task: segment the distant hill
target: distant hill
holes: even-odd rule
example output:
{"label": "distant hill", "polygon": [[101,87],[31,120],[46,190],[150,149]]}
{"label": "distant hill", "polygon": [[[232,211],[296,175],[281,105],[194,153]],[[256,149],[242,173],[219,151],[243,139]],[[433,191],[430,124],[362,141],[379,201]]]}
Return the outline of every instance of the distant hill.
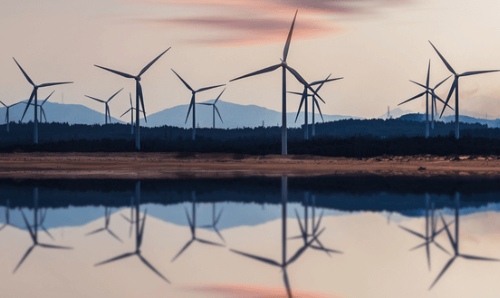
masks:
{"label": "distant hill", "polygon": [[[63,104],[47,101],[43,106],[48,122],[53,122],[73,124],[85,124],[89,125],[96,124],[104,124],[104,114],[91,109],[83,105],[75,104]],[[10,108],[10,121],[18,122],[21,118],[26,106],[25,102],[22,103]],[[28,122],[33,120],[33,107],[30,107],[27,112],[22,122]],[[0,123],[5,123],[5,118],[6,108],[2,107],[0,110]],[[123,123],[125,122],[112,117],[112,123]]]}
{"label": "distant hill", "polygon": [[[481,124],[486,125],[491,128],[500,128],[500,119],[495,119],[491,120],[473,117],[465,115],[461,115],[459,119],[461,123],[468,123],[473,124],[477,123]],[[398,119],[408,121],[425,121],[425,114],[415,113],[411,113],[400,116]],[[445,116],[441,118],[437,117],[434,119],[437,121],[441,121],[447,123],[455,121],[455,115],[448,115],[450,116]]]}
{"label": "distant hill", "polygon": [[[266,126],[281,126],[281,112],[272,110],[255,105],[241,105],[219,100],[217,106],[224,122],[222,123],[216,114],[216,128],[230,128],[255,127]],[[153,127],[166,125],[187,128],[192,126],[192,119],[190,114],[187,124],[185,123],[188,105],[179,105],[150,115],[147,119],[149,121],[144,126]],[[212,127],[213,115],[211,106],[196,105],[196,118],[198,126],[202,128]],[[304,123],[304,113],[301,113],[295,123],[296,112],[294,106],[287,115],[287,123],[288,127],[298,127]],[[324,122],[334,121],[344,119],[361,119],[358,117],[335,115],[324,115]],[[316,121],[321,123],[321,117],[316,113]],[[313,114],[309,113],[309,124]]]}

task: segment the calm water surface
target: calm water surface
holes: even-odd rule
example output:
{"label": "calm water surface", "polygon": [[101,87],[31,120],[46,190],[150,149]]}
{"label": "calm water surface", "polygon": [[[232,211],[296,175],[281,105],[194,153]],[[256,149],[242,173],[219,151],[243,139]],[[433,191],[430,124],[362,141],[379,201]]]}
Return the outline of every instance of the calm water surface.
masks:
{"label": "calm water surface", "polygon": [[334,177],[300,178],[289,177],[271,178],[256,177],[227,179],[131,180],[0,180],[0,297],[498,297],[500,269],[500,183],[494,180],[427,178]]}

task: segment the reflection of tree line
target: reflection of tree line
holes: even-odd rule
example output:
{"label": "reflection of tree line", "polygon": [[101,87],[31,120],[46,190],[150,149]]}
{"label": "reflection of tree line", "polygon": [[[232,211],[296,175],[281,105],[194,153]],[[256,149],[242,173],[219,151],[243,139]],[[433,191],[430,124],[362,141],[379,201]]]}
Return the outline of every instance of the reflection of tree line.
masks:
{"label": "reflection of tree line", "polygon": [[[324,246],[319,237],[326,229],[321,227],[322,213],[317,218],[314,195],[312,199],[307,193],[304,198],[304,216],[302,221],[296,209],[297,220],[300,231],[300,235],[293,237],[287,237],[287,219],[288,185],[287,177],[282,177],[282,192],[281,199],[282,215],[281,219],[282,227],[282,258],[280,262],[239,250],[231,249],[230,251],[257,261],[280,267],[283,272],[284,283],[289,297],[292,297],[291,287],[288,278],[287,267],[297,260],[308,248],[323,251],[327,254],[341,252]],[[131,225],[130,233],[134,230],[135,250],[99,262],[94,266],[100,266],[126,259],[135,256],[151,271],[166,282],[171,283],[155,266],[148,261],[141,251],[147,215],[147,210],[141,212],[140,187],[140,182],[136,182],[135,195],[131,198],[130,217],[121,214]],[[196,194],[193,190],[191,196],[191,214],[185,209],[191,235],[190,239],[173,258],[172,262],[179,258],[195,242],[212,246],[225,247],[225,239],[217,227],[222,217],[222,208],[217,212],[216,204],[212,203],[212,214],[211,223],[200,227],[213,230],[223,243],[219,243],[202,238],[196,234],[197,227],[196,200]],[[72,249],[71,247],[61,246],[38,242],[38,231],[43,230],[51,239],[55,240],[50,233],[44,226],[47,211],[38,207],[38,187],[35,187],[33,193],[33,224],[30,224],[23,211],[21,213],[27,230],[33,242],[14,269],[14,273],[20,268],[36,246],[51,249]],[[118,241],[123,242],[110,228],[111,216],[111,208],[104,207],[104,226],[93,230],[84,235],[89,236],[103,232],[108,234]],[[287,254],[287,241],[300,239],[304,242],[289,258]],[[5,214],[6,222],[0,229],[1,230],[10,224],[10,207],[7,201]],[[310,208],[312,212],[311,224],[309,224],[309,212]]]}
{"label": "reflection of tree line", "polygon": [[[410,249],[414,250],[425,247],[428,267],[431,271],[431,245],[439,249],[450,256],[449,260],[447,262],[443,267],[430,286],[429,289],[430,291],[446,273],[457,258],[462,258],[467,260],[484,261],[500,261],[500,259],[485,257],[460,253],[459,236],[460,232],[459,228],[460,218],[460,193],[456,192],[455,195],[454,220],[450,222],[446,222],[442,214],[438,216],[435,212],[434,202],[433,202],[427,193],[425,197],[425,234],[421,233],[403,226],[399,227],[424,241],[424,242]],[[445,232],[453,253],[451,253],[442,246],[442,245],[437,242],[436,237],[443,232]],[[441,220],[441,228],[437,229],[437,227],[440,218]],[[455,227],[453,235],[450,227],[452,225],[456,226]]]}

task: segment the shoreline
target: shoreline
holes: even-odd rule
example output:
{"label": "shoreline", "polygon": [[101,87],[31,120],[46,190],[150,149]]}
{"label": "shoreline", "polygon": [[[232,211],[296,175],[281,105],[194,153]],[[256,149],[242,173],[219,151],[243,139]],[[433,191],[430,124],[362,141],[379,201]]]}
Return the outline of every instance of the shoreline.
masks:
{"label": "shoreline", "polygon": [[259,176],[276,177],[284,175],[295,177],[306,177],[330,175],[349,176],[359,176],[372,175],[386,177],[402,176],[417,177],[432,177],[436,176],[480,178],[500,178],[500,156],[462,156],[453,158],[437,156],[384,156],[360,159],[299,155],[282,156],[278,155],[255,156],[234,154],[200,153],[97,153],[18,153],[0,154],[0,178],[23,179],[86,179],[91,178],[114,179],[164,179],[187,178],[226,178]]}

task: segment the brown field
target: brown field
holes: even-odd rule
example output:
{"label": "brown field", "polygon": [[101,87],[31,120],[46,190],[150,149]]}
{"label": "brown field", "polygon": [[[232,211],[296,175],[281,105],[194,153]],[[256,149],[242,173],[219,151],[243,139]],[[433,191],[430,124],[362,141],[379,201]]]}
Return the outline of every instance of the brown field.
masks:
{"label": "brown field", "polygon": [[13,153],[11,154],[0,154],[0,178],[33,179],[62,178],[112,178],[135,179],[210,177],[272,176],[359,175],[402,176],[447,176],[500,177],[500,157],[494,156],[461,156],[457,157],[413,156],[409,157],[393,156],[359,159],[321,157],[315,156],[291,155],[284,157],[278,155],[252,156],[229,154],[150,153]]}

